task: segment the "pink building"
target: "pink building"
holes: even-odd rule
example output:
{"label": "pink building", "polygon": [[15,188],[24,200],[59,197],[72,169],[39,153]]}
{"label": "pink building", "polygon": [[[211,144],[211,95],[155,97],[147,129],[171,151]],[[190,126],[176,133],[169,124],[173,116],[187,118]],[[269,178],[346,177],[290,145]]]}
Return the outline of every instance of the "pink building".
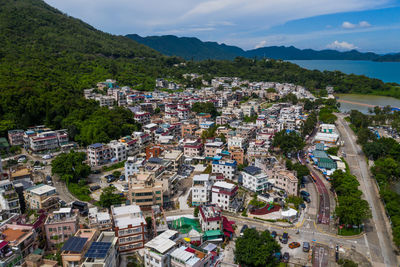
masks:
{"label": "pink building", "polygon": [[54,248],[56,244],[62,243],[66,241],[75,234],[78,229],[78,214],[77,210],[73,210],[70,208],[61,208],[61,209],[50,214],[48,216],[44,225],[48,247]]}

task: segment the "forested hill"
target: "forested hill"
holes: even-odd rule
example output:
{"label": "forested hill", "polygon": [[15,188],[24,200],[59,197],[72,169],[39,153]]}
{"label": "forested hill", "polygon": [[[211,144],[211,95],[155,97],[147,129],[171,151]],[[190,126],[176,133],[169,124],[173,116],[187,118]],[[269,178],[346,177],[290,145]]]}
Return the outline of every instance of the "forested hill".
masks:
{"label": "forested hill", "polygon": [[135,123],[131,112],[126,109],[115,107],[111,110],[99,107],[97,102],[84,100],[82,89],[94,87],[97,82],[110,78],[115,79],[122,85],[127,85],[139,90],[153,90],[156,78],[165,77],[190,86],[197,86],[193,82],[183,79],[182,74],[187,73],[204,74],[204,78],[208,80],[215,76],[233,76],[256,81],[289,82],[305,86],[311,90],[324,88],[329,84],[339,92],[368,93],[391,95],[400,98],[400,92],[392,85],[362,76],[348,75],[338,72],[322,72],[305,70],[296,65],[272,60],[256,60],[240,57],[230,61],[224,60],[188,61],[175,67],[177,63],[183,63],[181,58],[164,56],[154,50],[125,37],[106,34],[77,19],[70,17],[51,7],[41,0],[0,0],[0,136],[5,136],[10,129],[25,129],[30,126],[42,124],[55,129],[67,128],[72,139],[84,145],[96,142],[106,142],[137,130],[140,126]]}
{"label": "forested hill", "polygon": [[245,51],[239,47],[223,44],[219,44],[215,42],[204,42],[196,38],[182,37],[178,37],[171,35],[142,37],[136,34],[130,34],[125,36],[138,42],[146,45],[158,51],[163,54],[171,56],[178,56],[188,60],[222,59],[231,60],[239,56],[251,58],[266,58],[288,60],[360,60],[383,61],[400,61],[400,54],[390,54],[381,56],[372,52],[364,53],[354,50],[343,52],[327,49],[318,51],[311,49],[299,49],[295,47],[276,46],[264,47]]}
{"label": "forested hill", "polygon": [[188,60],[193,60],[216,59],[216,60],[227,59],[231,60],[239,56],[245,56],[245,51],[237,46],[230,46],[223,44],[219,44],[215,42],[203,42],[197,38],[189,37],[179,37],[171,35],[142,37],[136,34],[130,34],[125,36],[140,43],[148,46],[156,50],[165,55],[172,56],[178,56]]}

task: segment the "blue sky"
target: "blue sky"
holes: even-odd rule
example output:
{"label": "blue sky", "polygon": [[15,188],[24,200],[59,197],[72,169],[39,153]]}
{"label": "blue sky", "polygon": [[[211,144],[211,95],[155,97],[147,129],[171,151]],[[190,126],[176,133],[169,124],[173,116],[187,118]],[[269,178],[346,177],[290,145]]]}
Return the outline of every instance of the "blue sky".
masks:
{"label": "blue sky", "polygon": [[232,45],[236,45],[245,49],[252,49],[258,47],[276,45],[295,46],[299,48],[350,50],[370,51],[379,53],[400,52],[400,0],[246,0],[91,0],[44,0],[49,4],[72,16],[80,19],[99,29],[110,33],[123,35],[131,33],[136,33],[142,36],[171,34],[179,36],[197,37],[204,41],[215,41]]}

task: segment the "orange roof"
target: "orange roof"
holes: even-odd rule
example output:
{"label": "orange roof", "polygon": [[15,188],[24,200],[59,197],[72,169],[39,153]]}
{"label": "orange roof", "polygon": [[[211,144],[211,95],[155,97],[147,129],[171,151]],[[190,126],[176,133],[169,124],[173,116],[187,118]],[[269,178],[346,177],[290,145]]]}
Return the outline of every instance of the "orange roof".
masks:
{"label": "orange roof", "polygon": [[28,232],[25,232],[20,229],[15,229],[7,228],[7,229],[3,231],[3,235],[5,236],[4,240],[10,242],[15,241],[19,239],[24,236]]}

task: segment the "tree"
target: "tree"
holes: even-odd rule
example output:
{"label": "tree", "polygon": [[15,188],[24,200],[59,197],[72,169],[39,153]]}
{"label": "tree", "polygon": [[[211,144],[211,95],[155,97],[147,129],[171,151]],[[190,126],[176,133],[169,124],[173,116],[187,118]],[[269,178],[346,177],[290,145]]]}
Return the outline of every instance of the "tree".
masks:
{"label": "tree", "polygon": [[267,230],[259,234],[255,229],[250,228],[245,230],[243,236],[237,239],[235,245],[235,254],[236,260],[241,266],[250,267],[267,267],[278,266],[279,262],[277,258],[274,255],[279,252],[280,254],[281,247],[273,237],[272,239],[270,232]]}
{"label": "tree", "polygon": [[197,205],[194,209],[194,215],[193,216],[197,218],[199,213],[199,208]]}
{"label": "tree", "polygon": [[192,107],[192,111],[198,113],[208,113],[214,118],[218,115],[218,111],[217,110],[212,102],[195,102]]}
{"label": "tree", "polygon": [[329,148],[328,148],[327,152],[330,156],[331,155],[337,156],[339,148],[340,147],[331,147]]}
{"label": "tree", "polygon": [[273,141],[272,144],[274,147],[279,147],[282,152],[286,154],[289,153],[293,153],[299,151],[304,148],[305,144],[305,143],[302,137],[295,132],[293,131],[287,132],[286,130],[282,130],[274,135]]}
{"label": "tree", "polygon": [[308,167],[297,162],[293,166],[293,170],[295,170],[297,175],[298,180],[299,179],[301,179],[305,176],[310,175],[310,172],[308,168],[306,168]]}
{"label": "tree", "polygon": [[91,171],[90,167],[84,162],[86,158],[86,154],[83,152],[76,152],[72,151],[69,153],[64,153],[60,154],[53,160],[51,164],[52,168],[52,173],[59,175],[61,179],[68,183],[69,182],[78,183],[79,179],[88,177]]}
{"label": "tree", "polygon": [[159,114],[161,111],[162,110],[158,107],[156,108],[155,108],[154,112],[155,114]]}
{"label": "tree", "polygon": [[100,196],[100,200],[99,203],[102,207],[106,208],[110,208],[113,205],[117,205],[122,203],[123,202],[123,198],[120,194],[116,194],[113,192],[117,190],[116,189],[114,186],[110,186],[110,187],[105,188]]}
{"label": "tree", "polygon": [[115,177],[118,178],[121,176],[121,172],[119,171],[115,171],[111,174]]}
{"label": "tree", "polygon": [[354,196],[338,196],[339,204],[335,209],[335,214],[339,219],[340,223],[344,224],[357,225],[362,224],[364,220],[371,218],[371,211],[368,203],[366,200],[358,198]]}

